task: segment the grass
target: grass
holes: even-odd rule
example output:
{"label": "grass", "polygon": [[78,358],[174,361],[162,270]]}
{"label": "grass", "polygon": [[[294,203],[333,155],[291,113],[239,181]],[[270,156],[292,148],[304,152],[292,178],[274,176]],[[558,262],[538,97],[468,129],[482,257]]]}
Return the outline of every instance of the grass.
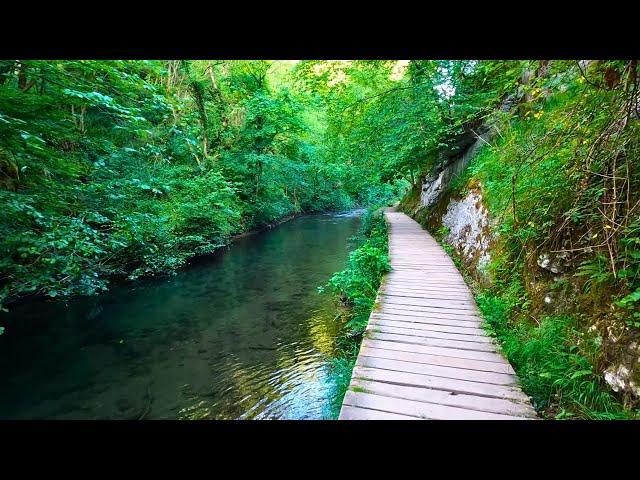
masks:
{"label": "grass", "polygon": [[512,315],[521,301],[522,286],[513,284],[498,293],[487,290],[477,292],[476,299],[480,310],[486,322],[486,329],[499,340],[504,354],[520,378],[522,388],[532,399],[535,408],[546,418],[624,419],[633,418],[635,414],[627,409],[603,386],[602,378],[594,369],[585,351],[597,349],[597,344],[592,344],[578,328],[575,319],[570,316],[545,316],[538,322],[526,321],[526,314]]}
{"label": "grass", "polygon": [[379,209],[371,208],[363,215],[360,231],[363,243],[350,254],[347,268],[333,275],[326,286],[319,291],[328,290],[338,298],[342,306],[343,330],[338,342],[340,353],[331,363],[331,369],[336,379],[336,393],[332,402],[333,417],[337,418],[344,396],[349,386],[352,370],[356,360],[363,333],[367,326],[381,280],[385,272],[389,271],[388,250],[388,235],[387,226],[382,213]]}
{"label": "grass", "polygon": [[[617,252],[618,279],[611,269],[610,251],[599,245],[607,235],[607,220],[598,212],[613,187],[605,181],[612,151],[601,140],[601,135],[612,120],[604,107],[615,110],[615,104],[600,96],[611,94],[573,84],[564,92],[556,92],[547,102],[542,98],[533,106],[538,115],[515,114],[511,122],[503,124],[499,135],[480,150],[467,169],[453,181],[448,192],[435,207],[418,213],[421,223],[429,226],[468,281],[475,278],[474,293],[488,331],[501,343],[503,352],[518,374],[524,391],[531,396],[535,407],[546,418],[620,419],[639,418],[640,411],[624,404],[622,396],[613,393],[603,378],[603,369],[620,359],[616,348],[628,341],[640,325],[640,228],[630,221],[627,229],[621,229],[612,251]],[[440,217],[451,196],[463,196],[470,186],[482,190],[483,200],[493,222],[491,229],[496,236],[489,248],[492,258],[482,279],[473,271],[464,267],[454,248],[444,241],[448,232],[441,224]],[[537,267],[536,260],[541,252],[558,251],[568,247],[584,247],[584,252],[573,259],[574,265],[561,277],[554,278]],[[635,124],[619,133],[626,146],[626,159],[637,159]],[[638,171],[631,163],[627,170],[614,162],[611,168],[628,177],[631,185],[638,185]],[[607,343],[608,329],[622,332],[621,323],[629,335],[614,345]],[[590,120],[591,107],[602,104],[600,119]],[[543,298],[549,292],[554,292],[554,304],[545,306]],[[597,150],[598,160],[586,166]],[[617,221],[622,225],[623,211]]]}
{"label": "grass", "polygon": [[371,393],[371,391],[365,388],[359,386],[355,386],[350,389],[353,391],[359,393]]}
{"label": "grass", "polygon": [[509,258],[496,255],[488,268],[498,280],[492,286],[486,287],[476,282],[460,260],[454,248],[443,240],[447,232],[443,226],[435,236],[463,274],[467,282],[473,286],[474,295],[484,321],[484,329],[499,341],[503,353],[512,365],[519,378],[523,391],[532,398],[533,405],[542,417],[560,419],[628,419],[637,418],[637,413],[624,408],[622,404],[605,386],[601,375],[594,369],[592,359],[596,357],[600,346],[597,340],[582,332],[576,319],[570,315],[554,315],[544,316],[538,321],[531,311],[532,303],[526,290],[519,279],[520,267],[511,264]]}

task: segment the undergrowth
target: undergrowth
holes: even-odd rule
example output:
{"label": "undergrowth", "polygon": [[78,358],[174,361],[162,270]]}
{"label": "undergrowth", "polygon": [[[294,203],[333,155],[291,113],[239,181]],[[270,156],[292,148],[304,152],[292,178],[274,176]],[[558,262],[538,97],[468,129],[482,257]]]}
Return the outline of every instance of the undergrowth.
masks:
{"label": "undergrowth", "polygon": [[336,381],[336,395],[334,399],[334,417],[338,414],[344,395],[350,382],[351,374],[358,352],[362,336],[366,328],[370,313],[373,308],[382,277],[390,268],[388,257],[388,235],[387,226],[381,209],[372,207],[363,215],[359,234],[364,242],[350,254],[347,267],[343,270],[334,274],[325,287],[319,288],[321,292],[327,290],[339,299],[341,306],[341,315],[344,321],[343,332],[338,342],[340,354],[332,363],[331,367]]}
{"label": "undergrowth", "polygon": [[[463,196],[469,184],[481,188],[484,202],[493,221],[492,260],[486,272],[492,286],[475,286],[476,299],[489,330],[500,341],[504,353],[516,371],[523,387],[542,416],[553,418],[620,419],[638,417],[637,403],[614,393],[604,380],[603,370],[620,362],[623,346],[638,338],[640,323],[640,233],[637,159],[639,154],[637,100],[635,62],[595,62],[587,73],[569,63],[557,62],[548,75],[542,75],[523,88],[530,93],[511,112],[498,115],[499,134],[485,144],[468,168],[450,184],[450,191]],[[544,253],[563,266],[559,274],[539,268],[539,258]],[[618,72],[622,80],[609,83],[601,76]],[[443,227],[435,235],[443,244],[448,232]],[[455,249],[445,244],[444,248],[455,260]]]}
{"label": "undergrowth", "polygon": [[[483,290],[476,294],[476,301],[485,320],[487,330],[499,340],[504,354],[517,372],[522,388],[532,399],[534,406],[543,416],[556,418],[619,419],[633,418],[633,413],[624,409],[622,405],[602,384],[601,376],[593,367],[589,353],[593,355],[599,346],[597,340],[591,339],[580,330],[574,317],[567,315],[555,315],[542,317],[539,321],[527,320],[527,312],[522,310],[522,306],[528,303],[526,292],[520,282],[514,279],[508,284],[493,290]],[[520,311],[518,316],[513,314]]]}
{"label": "undergrowth", "polygon": [[364,243],[350,254],[347,268],[333,275],[326,286],[339,297],[341,301],[348,309],[346,326],[350,337],[361,335],[366,327],[369,315],[373,306],[383,274],[389,270],[389,265],[387,251],[388,247],[387,228],[382,212],[369,210],[365,214],[362,219],[360,235],[364,237]]}

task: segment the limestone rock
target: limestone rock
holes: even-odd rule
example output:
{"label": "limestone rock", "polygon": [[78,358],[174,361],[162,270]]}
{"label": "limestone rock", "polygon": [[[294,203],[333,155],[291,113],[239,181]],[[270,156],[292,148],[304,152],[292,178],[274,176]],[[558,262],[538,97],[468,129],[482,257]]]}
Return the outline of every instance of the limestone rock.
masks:
{"label": "limestone rock", "polygon": [[472,262],[474,258],[478,259],[477,268],[481,271],[491,258],[488,251],[490,242],[488,213],[482,202],[482,195],[476,191],[471,191],[466,197],[460,200],[451,200],[442,219],[442,224],[449,228],[449,233],[445,239],[446,242],[454,246],[468,262]]}
{"label": "limestone rock", "polygon": [[537,261],[538,266],[550,272],[555,274],[559,274],[565,272],[567,268],[568,264],[568,255],[564,254],[560,254],[553,256],[548,253],[543,253],[538,256]]}
{"label": "limestone rock", "polygon": [[604,373],[605,380],[615,392],[628,392],[634,395],[635,397],[640,398],[640,386],[637,385],[632,378],[632,371],[626,366],[622,364],[609,367]]}
{"label": "limestone rock", "polygon": [[637,381],[638,378],[637,371],[640,366],[640,345],[634,341],[627,345],[622,356],[619,363],[609,366],[604,372],[604,378],[607,384],[616,392],[621,392],[629,394],[636,398],[640,398],[640,386]]}
{"label": "limestone rock", "polygon": [[[416,207],[414,214],[421,209],[431,207],[436,204],[441,195],[448,190],[452,180],[465,169],[483,146],[489,144],[496,135],[499,127],[499,121],[491,118],[474,129],[470,129],[459,138],[455,149],[448,152],[443,152],[441,160],[437,168],[423,181],[420,201]],[[517,102],[516,95],[511,95],[502,102],[500,109],[503,113],[510,111]]]}

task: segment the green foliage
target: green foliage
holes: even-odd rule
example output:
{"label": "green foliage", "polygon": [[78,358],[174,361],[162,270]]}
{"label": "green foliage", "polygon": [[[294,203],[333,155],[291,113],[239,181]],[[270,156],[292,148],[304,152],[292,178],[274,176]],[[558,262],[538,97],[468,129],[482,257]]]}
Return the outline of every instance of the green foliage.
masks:
{"label": "green foliage", "polygon": [[339,340],[341,354],[332,361],[331,367],[336,379],[336,394],[332,402],[332,416],[337,417],[351,378],[351,373],[357,357],[361,337],[367,325],[383,275],[390,270],[388,255],[388,236],[387,225],[380,207],[373,206],[368,209],[361,219],[360,236],[364,238],[362,245],[350,253],[347,268],[334,274],[325,287],[318,288],[320,292],[327,290],[336,296],[345,308],[344,316],[346,320],[343,335]]}
{"label": "green foliage", "polygon": [[337,295],[349,309],[347,326],[349,330],[348,336],[356,336],[362,334],[367,324],[369,315],[372,309],[383,274],[390,269],[387,253],[388,245],[387,228],[382,211],[371,209],[362,217],[361,233],[366,239],[362,245],[350,254],[347,268],[333,275],[327,286],[331,292]]}
{"label": "green foliage", "polygon": [[329,410],[327,417],[335,419],[338,418],[344,396],[350,384],[352,372],[357,356],[357,350],[349,354],[333,358],[330,364],[330,368],[332,373],[332,377],[335,381],[334,394],[329,406]]}
{"label": "green foliage", "polygon": [[[497,293],[483,291],[475,297],[489,329],[500,341],[503,352],[516,371],[524,390],[532,397],[535,408],[550,414],[557,413],[556,418],[578,417],[596,419],[629,418],[631,412],[626,412],[618,401],[604,388],[601,375],[596,373],[590,360],[585,354],[585,350],[592,352],[598,348],[597,342],[590,340],[576,328],[574,320],[567,316],[550,316],[542,318],[538,325],[523,321],[513,322],[513,313],[521,308],[525,294],[522,285],[515,282]],[[551,409],[561,407],[561,415]]]}
{"label": "green foliage", "polygon": [[450,228],[445,225],[441,225],[435,233],[435,238],[441,242],[450,234]]}
{"label": "green foliage", "polygon": [[[45,295],[56,298],[95,294],[106,289],[113,275],[134,279],[144,275],[173,272],[193,256],[208,253],[229,241],[230,236],[295,213],[353,208],[360,194],[349,183],[355,169],[327,156],[322,133],[326,107],[315,102],[290,79],[291,65],[266,61],[26,61],[0,60],[0,198],[4,214],[0,221],[0,306],[25,295]],[[363,199],[378,195],[365,193]]]}
{"label": "green foliage", "polygon": [[626,312],[626,324],[630,327],[640,329],[640,220],[636,220],[629,225],[624,231],[620,243],[622,252],[621,255],[624,260],[623,268],[617,272],[619,278],[626,288],[628,294],[624,296],[617,302],[617,306],[621,307]]}
{"label": "green foliage", "polygon": [[[632,112],[637,104],[637,61],[595,61],[587,69],[571,61],[545,62],[474,62],[471,69],[463,62],[452,62],[445,67],[456,92],[450,97],[451,125],[474,129],[480,118],[491,118],[499,133],[480,149],[468,169],[452,182],[451,189],[460,194],[471,185],[482,190],[483,198],[496,225],[488,273],[493,287],[479,287],[478,303],[488,323],[520,377],[525,391],[533,397],[537,408],[555,418],[623,418],[635,415],[626,410],[604,382],[602,371],[619,354],[603,345],[603,331],[616,331],[622,344],[633,338],[640,326],[640,230],[636,212],[640,182],[637,159],[640,152],[638,114]],[[543,251],[564,255],[566,277],[555,282],[535,263]],[[508,94],[516,101],[509,112],[494,110]],[[456,133],[455,126],[441,141],[443,151],[455,153],[447,136]],[[544,291],[557,292],[551,305],[543,304]],[[429,171],[432,163],[424,161],[424,170]],[[438,231],[440,240],[447,233]]]}
{"label": "green foliage", "polygon": [[[587,283],[587,290],[591,285],[604,284],[628,291],[638,288],[639,239],[637,216],[633,212],[640,179],[636,161],[640,152],[639,132],[640,124],[628,110],[637,100],[636,88],[628,82],[635,82],[635,63],[598,62],[586,78],[575,62],[553,62],[550,73],[522,87],[531,98],[514,111],[512,121],[502,124],[499,138],[490,146],[485,147],[470,170],[474,178],[482,183],[490,209],[501,221],[501,232],[513,242],[516,256],[531,256],[536,254],[536,246],[542,242],[551,250],[569,249],[575,263],[582,263],[578,273]],[[627,76],[626,88],[622,82],[606,86],[607,77],[616,74]],[[599,87],[593,82],[604,82]]]}

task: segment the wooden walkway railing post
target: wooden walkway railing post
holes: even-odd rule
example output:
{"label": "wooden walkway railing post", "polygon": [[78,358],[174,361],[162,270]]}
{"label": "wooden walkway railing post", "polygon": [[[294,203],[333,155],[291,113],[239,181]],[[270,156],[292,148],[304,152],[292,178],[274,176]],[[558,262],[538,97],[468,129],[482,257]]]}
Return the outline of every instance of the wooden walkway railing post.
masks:
{"label": "wooden walkway railing post", "polygon": [[384,278],[362,343],[349,388],[345,396],[339,419],[528,419],[537,417],[528,398],[520,389],[513,369],[500,353],[494,341],[481,327],[481,319],[470,290],[452,261],[439,244],[416,222],[404,214],[387,210],[385,215],[389,228],[389,251],[392,270]]}

